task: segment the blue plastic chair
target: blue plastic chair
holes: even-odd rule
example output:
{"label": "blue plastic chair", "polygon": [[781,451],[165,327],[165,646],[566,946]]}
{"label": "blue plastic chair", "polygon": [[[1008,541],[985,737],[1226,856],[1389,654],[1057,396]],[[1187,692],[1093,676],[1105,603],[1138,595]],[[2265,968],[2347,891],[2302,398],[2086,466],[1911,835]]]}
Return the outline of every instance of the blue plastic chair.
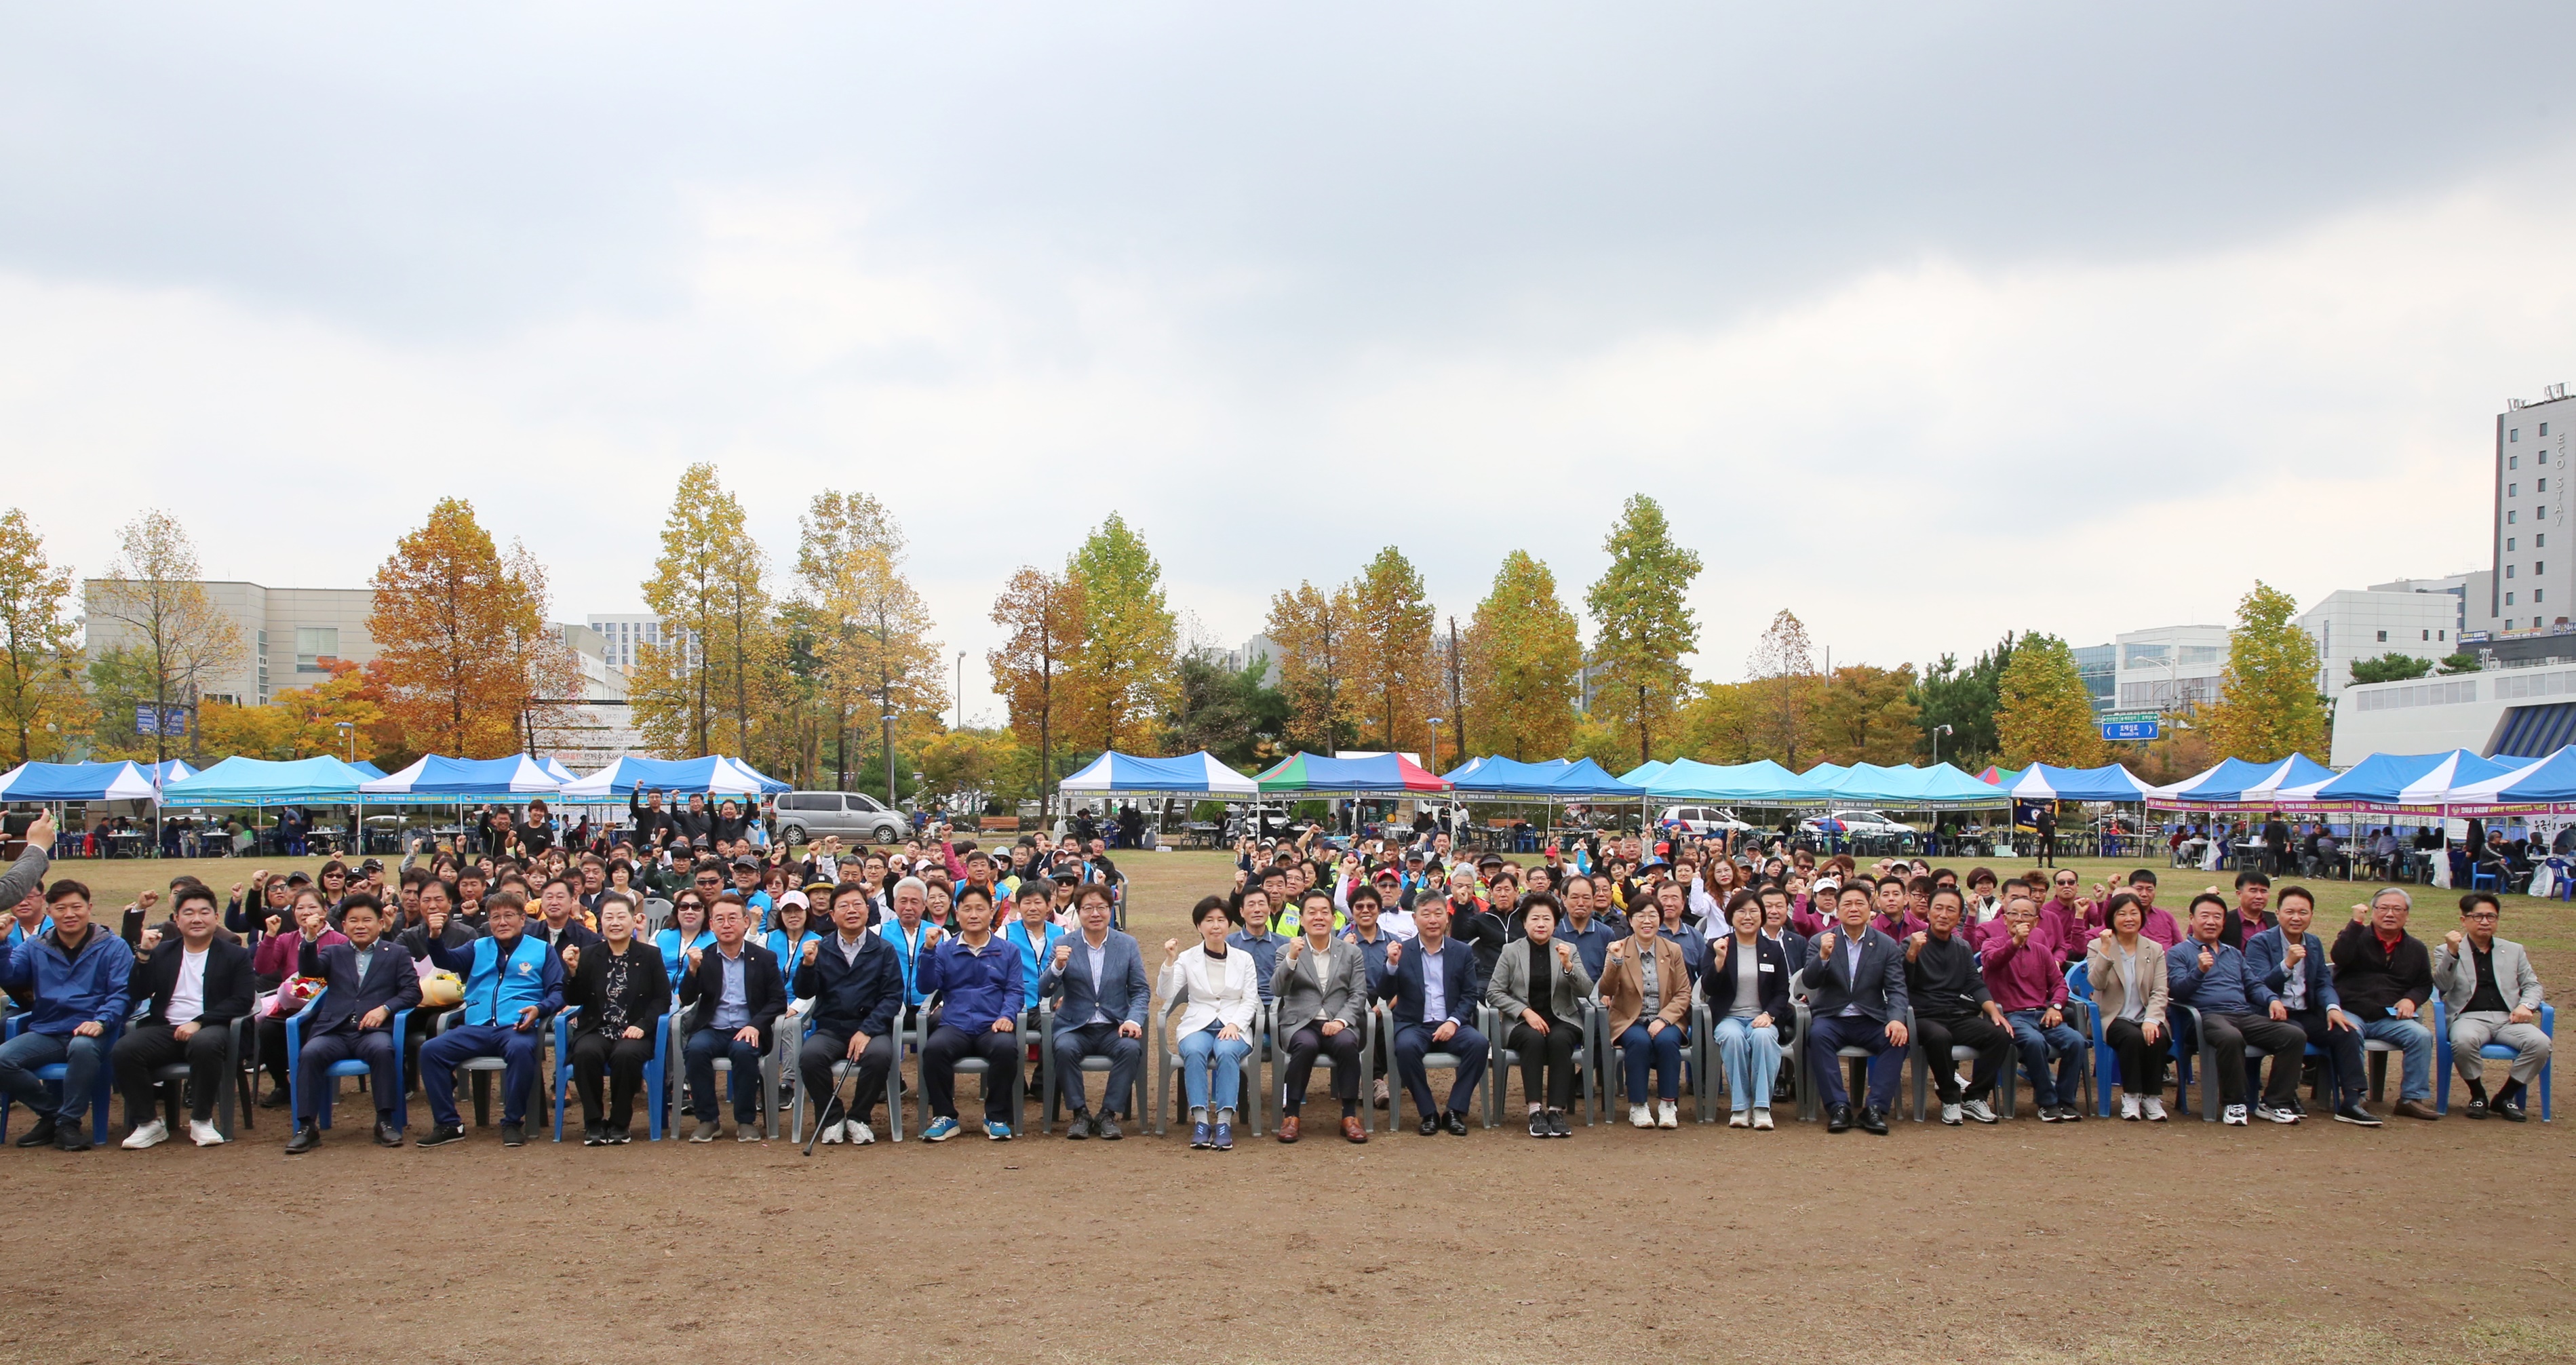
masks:
{"label": "blue plastic chair", "polygon": [[[299,1116],[307,1113],[301,1091],[302,1075],[300,1063],[304,1024],[307,1015],[328,993],[327,988],[286,1021],[286,1040],[292,1113]],[[331,1081],[316,1098],[312,1115],[321,1128],[328,1129],[333,1125],[333,1103],[339,1078],[372,1076],[373,1068],[363,1059],[349,1058],[332,1063],[325,1072]],[[394,1012],[390,1025],[394,1048],[393,1067],[397,1094],[405,1084],[402,1071],[405,1031],[411,1010],[405,1009]]]}
{"label": "blue plastic chair", "polygon": [[[115,1092],[114,1073],[109,1057],[126,1021],[121,1018],[106,1026],[101,1037],[102,1052],[90,1104],[92,1145],[104,1145],[108,1139],[109,1109]],[[67,1075],[67,1063],[54,1063],[36,1069],[39,1078],[59,1087]],[[0,1027],[0,1041],[12,1040],[24,1030],[26,1019],[22,1012],[10,1016]],[[0,1143],[6,1143],[10,1105],[0,1101]]]}
{"label": "blue plastic chair", "polygon": [[[2435,1092],[2437,1111],[2447,1115],[2455,1055],[2449,1036],[2446,1002],[2437,994],[2433,1001],[2432,1025],[2436,1044],[2436,1069]],[[2545,1062],[2538,1077],[2541,1116],[2544,1123],[2553,1121],[2551,1099],[2554,1059],[2554,1046],[2550,1059]],[[2514,1057],[2514,1049],[2491,1041],[2480,1052],[2481,1058],[2508,1061]],[[2538,1027],[2554,1040],[2554,1006],[2544,1003],[2540,1008]]]}
{"label": "blue plastic chair", "polygon": [[[639,1098],[647,1109],[649,1142],[663,1138],[665,1109],[663,1102],[670,1031],[667,1014],[656,1016],[646,1027],[655,1042],[654,1051],[643,1072],[643,1089]],[[562,1142],[567,1097],[572,1088],[571,1025],[581,1008],[577,1006],[560,1011],[553,1022],[556,1058],[553,1139]]]}
{"label": "blue plastic chair", "polygon": [[2097,1117],[2107,1119],[2112,1111],[2112,1093],[2120,1079],[2117,1055],[2108,1048],[2102,1011],[2095,1002],[2086,965],[2080,961],[2067,967],[2065,977],[2071,1001],[2080,1004],[2090,1019],[2090,1043],[2094,1082],[2097,1099]]}
{"label": "blue plastic chair", "polygon": [[[2200,1026],[2201,1015],[2197,1008],[2177,1002],[2168,1007],[2169,1024],[2176,1010],[2189,1016],[2191,1036],[2197,1045],[2197,1055],[2202,1059],[2204,1072],[2215,1071],[2216,1050],[2208,1043]],[[2182,1047],[2183,1031],[2177,1027],[2174,1031],[2177,1077],[2176,1108],[2189,1108],[2185,1093],[2191,1082],[2189,1055]],[[2204,1122],[2219,1121],[2221,1089],[2204,1074],[2202,1088],[2202,1105],[2197,1112]],[[2269,1058],[2270,1054],[2248,1045],[2244,1055],[2249,1063]],[[2311,1042],[2302,1048],[2302,1058],[2324,1057],[2323,1051]],[[2321,1069],[2318,1087],[2325,1083]]]}

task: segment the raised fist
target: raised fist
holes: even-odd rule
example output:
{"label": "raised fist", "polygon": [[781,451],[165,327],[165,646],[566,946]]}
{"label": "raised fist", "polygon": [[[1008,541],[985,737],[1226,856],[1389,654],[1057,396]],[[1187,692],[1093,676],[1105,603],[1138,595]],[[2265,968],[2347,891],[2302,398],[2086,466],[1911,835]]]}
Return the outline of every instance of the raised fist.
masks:
{"label": "raised fist", "polygon": [[2453,930],[2445,935],[2444,941],[2447,946],[2456,952],[2464,942],[2461,931]]}
{"label": "raised fist", "polygon": [[265,925],[266,934],[273,937],[282,932],[283,918],[276,914],[271,914],[266,918]]}
{"label": "raised fist", "polygon": [[1388,943],[1386,957],[1386,964],[1389,969],[1395,968],[1400,961],[1402,954],[1401,940],[1392,940]]}
{"label": "raised fist", "polygon": [[816,960],[819,947],[819,939],[809,939],[802,944],[800,956],[801,963],[810,964]]}
{"label": "raised fist", "polygon": [[2205,972],[2214,969],[2214,952],[2205,946],[2199,953],[2198,958],[2200,969]]}
{"label": "raised fist", "polygon": [[1165,940],[1163,947],[1167,962],[1176,959],[1180,948],[1179,941],[1175,938]]}
{"label": "raised fist", "polygon": [[697,947],[692,947],[686,950],[686,955],[690,970],[694,971],[698,969],[702,958],[703,950]]}
{"label": "raised fist", "polygon": [[1560,968],[1570,967],[1573,960],[1573,951],[1570,945],[1562,941],[1557,941],[1554,945]]}
{"label": "raised fist", "polygon": [[[1053,966],[1059,973],[1065,969],[1070,960],[1072,949],[1069,943],[1059,942],[1054,949]],[[808,960],[811,960],[813,944],[808,944]]]}
{"label": "raised fist", "polygon": [[578,969],[580,957],[580,950],[578,946],[567,944],[561,950],[561,955],[568,971],[573,971]]}

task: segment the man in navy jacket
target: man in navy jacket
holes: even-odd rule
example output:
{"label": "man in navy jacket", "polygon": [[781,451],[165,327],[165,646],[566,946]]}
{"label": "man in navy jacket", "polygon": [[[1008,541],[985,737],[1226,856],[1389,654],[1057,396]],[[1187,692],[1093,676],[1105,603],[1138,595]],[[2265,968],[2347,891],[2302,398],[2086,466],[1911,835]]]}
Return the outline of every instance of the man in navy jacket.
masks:
{"label": "man in navy jacket", "polygon": [[[896,1023],[904,1000],[904,981],[894,945],[868,928],[874,901],[865,883],[849,882],[835,886],[830,902],[835,935],[803,943],[793,994],[813,1001],[810,1029],[797,1057],[806,1096],[828,1097],[818,1119],[823,1143],[869,1144],[875,1140],[869,1122],[897,1057]],[[844,1059],[856,1064],[850,1093],[855,1106],[845,1113],[832,1081],[831,1068]]]}
{"label": "man in navy jacket", "polygon": [[2324,942],[2308,930],[2314,915],[2313,900],[2304,888],[2292,887],[2281,892],[2274,926],[2247,937],[2244,951],[2248,994],[2254,1006],[2274,1020],[2296,1024],[2304,1034],[2303,1045],[2269,1054],[2276,1077],[2285,1069],[2291,1074],[2291,1104],[2296,1108],[2295,1077],[2304,1068],[2304,1044],[2313,1043],[2324,1052],[2336,1101],[2332,1115],[2337,1121],[2374,1128],[2382,1123],[2362,1104],[2367,1082],[2359,1026],[2342,1010]]}
{"label": "man in navy jacket", "polygon": [[[1111,928],[1112,898],[1109,888],[1094,882],[1076,893],[1080,931],[1057,941],[1037,980],[1040,1000],[1055,1000],[1054,1062],[1059,1092],[1072,1114],[1067,1138],[1121,1138],[1114,1111],[1119,1100],[1130,1096],[1143,1059],[1143,1025],[1150,1009],[1150,988],[1137,943],[1131,936]],[[1085,1055],[1108,1055],[1112,1064],[1102,1113],[1094,1117],[1089,1111],[1080,1062]]]}
{"label": "man in navy jacket", "polygon": [[1857,882],[1838,892],[1837,922],[1814,939],[1812,962],[1800,976],[1809,992],[1811,1031],[1807,1040],[1807,1075],[1815,1080],[1827,1109],[1829,1133],[1848,1132],[1855,1117],[1846,1092],[1838,1051],[1847,1045],[1871,1052],[1867,1097],[1857,1119],[1864,1131],[1886,1135],[1885,1113],[1892,1106],[1907,1048],[1908,1000],[1903,947],[1869,923],[1873,906],[1869,888]]}
{"label": "man in navy jacket", "polygon": [[110,1052],[119,1090],[124,1094],[130,1133],[123,1146],[137,1151],[165,1142],[170,1134],[159,1112],[154,1071],[182,1060],[190,1066],[191,1136],[198,1146],[218,1145],[225,1140],[212,1122],[223,1083],[230,1024],[251,1012],[256,997],[251,951],[221,931],[215,893],[200,883],[189,882],[176,889],[172,920],[176,932],[152,945],[138,961],[129,981],[133,998],[149,1000],[144,1020],[129,1026]]}
{"label": "man in navy jacket", "polygon": [[328,989],[309,1009],[303,1023],[296,1066],[296,1132],[286,1150],[289,1155],[307,1153],[320,1144],[319,1107],[326,1088],[337,1084],[328,1069],[339,1061],[357,1059],[369,1064],[377,1118],[375,1137],[380,1146],[401,1147],[408,1111],[398,1069],[400,1041],[390,1029],[396,1013],[417,1007],[422,997],[414,961],[406,948],[382,935],[385,923],[382,905],[373,894],[359,891],[344,901],[341,931],[349,942],[324,946],[308,940],[299,948],[299,974],[324,978]]}
{"label": "man in navy jacket", "polygon": [[[91,1146],[84,1125],[98,1067],[109,1062],[110,1031],[120,1027],[131,1007],[128,989],[134,954],[125,940],[90,922],[89,892],[83,884],[66,879],[54,882],[45,895],[53,929],[18,942],[0,962],[0,986],[29,1003],[23,1031],[0,1047],[0,1090],[27,1105],[40,1119],[15,1144],[23,1148],[50,1144],[63,1151],[85,1151]],[[56,1062],[67,1066],[58,1109],[37,1069]]]}
{"label": "man in navy jacket", "polygon": [[[1398,940],[1386,944],[1386,967],[1371,985],[1375,998],[1393,1001],[1394,1051],[1400,1079],[1421,1115],[1419,1134],[1428,1137],[1446,1128],[1453,1136],[1467,1136],[1465,1113],[1482,1078],[1491,1052],[1489,1041],[1472,1023],[1481,998],[1475,952],[1465,944],[1448,937],[1450,903],[1446,899],[1422,901],[1415,911],[1418,940],[1410,946]],[[1437,1048],[1460,1058],[1445,1110],[1434,1104],[1423,1058]]]}

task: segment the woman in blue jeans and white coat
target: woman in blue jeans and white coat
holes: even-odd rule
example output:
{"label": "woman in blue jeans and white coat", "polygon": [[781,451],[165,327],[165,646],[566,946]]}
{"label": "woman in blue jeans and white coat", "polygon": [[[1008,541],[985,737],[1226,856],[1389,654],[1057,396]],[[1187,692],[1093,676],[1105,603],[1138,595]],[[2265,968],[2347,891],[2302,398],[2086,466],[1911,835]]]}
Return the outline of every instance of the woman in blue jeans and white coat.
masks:
{"label": "woman in blue jeans and white coat", "polygon": [[1733,932],[1710,949],[1710,960],[1700,981],[1713,1019],[1712,1039],[1721,1057],[1731,1097],[1730,1127],[1772,1130],[1771,1098],[1782,1054],[1784,1025],[1794,1020],[1787,985],[1790,969],[1783,944],[1762,934],[1765,912],[1759,895],[1745,889],[1731,896],[1726,911]]}
{"label": "woman in blue jeans and white coat", "polygon": [[[1230,1150],[1242,1061],[1250,1051],[1255,1018],[1260,1005],[1256,965],[1250,952],[1226,943],[1240,916],[1222,897],[1208,896],[1197,904],[1192,915],[1202,943],[1184,953],[1178,939],[1167,940],[1156,992],[1167,1010],[1176,999],[1183,1007],[1176,1034],[1193,1130],[1192,1149]],[[1224,1101],[1211,1112],[1211,1093]]]}

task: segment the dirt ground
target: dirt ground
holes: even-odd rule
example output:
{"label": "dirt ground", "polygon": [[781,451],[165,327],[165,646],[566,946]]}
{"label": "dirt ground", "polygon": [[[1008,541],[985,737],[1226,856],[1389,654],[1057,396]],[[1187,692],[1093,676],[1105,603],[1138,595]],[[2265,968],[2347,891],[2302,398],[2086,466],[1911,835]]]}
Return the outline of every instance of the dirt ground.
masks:
{"label": "dirt ground", "polygon": [[[0,1361],[708,1360],[819,1353],[873,1360],[1522,1360],[1582,1357],[1792,1361],[2557,1361],[2576,1356],[2568,1144],[2554,1125],[2465,1122],[2224,1130],[2189,1121],[1951,1129],[1902,1122],[1887,1139],[1791,1123],[1771,1135],[1689,1125],[1674,1133],[1579,1127],[1572,1142],[1541,1144],[1507,1128],[1456,1138],[1378,1134],[1370,1144],[1241,1142],[1233,1154],[1191,1153],[1179,1138],[821,1148],[808,1159],[787,1143],[501,1149],[490,1131],[440,1151],[379,1151],[345,1125],[319,1153],[289,1161],[276,1110],[246,1140],[215,1150],[0,1151],[0,1279],[14,1287],[0,1322]],[[1135,856],[1140,938],[1177,934],[1187,900],[1226,879],[1214,854]],[[2576,970],[2567,909],[2517,900],[2504,932],[2534,945],[2547,982]],[[66,867],[106,892],[103,914],[171,864]],[[2435,892],[2415,926],[2438,934],[2453,921]],[[2168,903],[2207,875],[2170,873]]]}

